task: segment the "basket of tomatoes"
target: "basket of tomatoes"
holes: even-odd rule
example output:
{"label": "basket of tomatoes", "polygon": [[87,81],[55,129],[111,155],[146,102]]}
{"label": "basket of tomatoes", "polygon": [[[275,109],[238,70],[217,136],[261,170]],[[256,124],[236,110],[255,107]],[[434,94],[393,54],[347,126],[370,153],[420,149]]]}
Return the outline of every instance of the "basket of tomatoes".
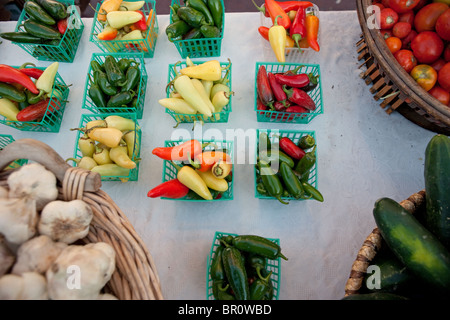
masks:
{"label": "basket of tomatoes", "polygon": [[370,91],[388,114],[396,111],[414,123],[426,129],[439,133],[450,134],[450,8],[448,1],[440,0],[381,0],[357,0],[357,7],[358,17],[363,34],[357,44],[359,54],[358,58],[366,68],[361,74],[367,85],[371,86]]}

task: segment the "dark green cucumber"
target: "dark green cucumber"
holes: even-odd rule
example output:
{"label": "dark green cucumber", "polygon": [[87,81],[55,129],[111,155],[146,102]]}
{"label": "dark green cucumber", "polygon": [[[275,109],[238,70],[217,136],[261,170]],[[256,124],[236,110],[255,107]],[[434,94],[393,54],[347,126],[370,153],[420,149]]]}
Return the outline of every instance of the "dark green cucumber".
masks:
{"label": "dark green cucumber", "polygon": [[36,0],[36,1],[47,13],[51,15],[54,19],[59,20],[66,18],[68,15],[67,10],[67,6],[63,3],[58,1],[52,0]]}
{"label": "dark green cucumber", "polygon": [[376,293],[355,294],[349,295],[341,299],[342,300],[409,300],[408,298],[400,295],[384,292],[374,292]]}
{"label": "dark green cucumber", "polygon": [[449,249],[450,247],[450,138],[442,134],[438,134],[431,139],[426,148],[425,155],[425,162],[424,173],[426,197],[426,207],[425,218],[426,224],[430,231],[435,234],[440,241]]}
{"label": "dark green cucumber", "polygon": [[55,19],[44,10],[40,5],[33,1],[29,0],[25,2],[24,7],[25,12],[34,20],[40,23],[51,26],[51,25],[55,25],[56,23]]}
{"label": "dark green cucumber", "polygon": [[238,249],[234,247],[226,247],[222,253],[222,259],[225,272],[228,282],[237,300],[248,300],[250,297],[249,284],[243,257]]}
{"label": "dark green cucumber", "polygon": [[376,201],[373,212],[376,224],[383,238],[386,242],[388,246],[399,259],[415,276],[438,289],[446,291],[450,291],[450,253],[434,235],[428,230],[411,214],[397,202],[389,198],[381,198]]}

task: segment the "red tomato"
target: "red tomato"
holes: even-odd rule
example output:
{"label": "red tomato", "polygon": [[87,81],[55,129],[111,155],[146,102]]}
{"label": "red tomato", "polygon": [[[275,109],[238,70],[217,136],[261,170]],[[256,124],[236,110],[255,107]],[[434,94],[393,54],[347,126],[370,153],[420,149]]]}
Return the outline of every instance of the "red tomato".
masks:
{"label": "red tomato", "polygon": [[383,30],[380,30],[382,36],[385,40],[390,37],[393,36],[393,33],[391,29],[386,29],[388,30],[381,29]]}
{"label": "red tomato", "polygon": [[435,85],[432,89],[428,91],[429,93],[443,104],[446,105],[448,105],[450,101],[450,92],[447,91],[442,88],[438,85]]}
{"label": "red tomato", "polygon": [[411,49],[411,43],[413,39],[417,36],[417,32],[415,30],[411,30],[411,31],[406,37],[402,39],[402,49]]}
{"label": "red tomato", "polygon": [[404,13],[413,9],[419,4],[419,0],[389,0],[390,8],[391,8],[398,13]]}
{"label": "red tomato", "polygon": [[420,0],[419,2],[413,10],[416,12],[417,12],[426,5],[428,4],[428,0]]}
{"label": "red tomato", "polygon": [[440,58],[437,60],[432,64],[430,65],[437,71],[435,72],[439,72],[442,67],[446,64],[446,61],[444,59]]}
{"label": "red tomato", "polygon": [[420,10],[416,13],[414,21],[414,26],[417,32],[419,33],[423,31],[434,31],[435,25],[440,15],[444,13],[448,9],[448,5],[438,2],[434,2],[436,3],[431,3],[425,6]]}
{"label": "red tomato", "polygon": [[411,48],[413,52],[419,63],[430,64],[436,61],[440,57],[443,52],[444,48],[444,43],[440,37],[438,36],[436,32],[429,31],[425,31],[418,34],[411,43]]}
{"label": "red tomato", "polygon": [[392,28],[398,21],[398,15],[393,9],[389,8],[385,8],[381,10],[380,15],[380,25],[381,29],[392,29]]}
{"label": "red tomato", "polygon": [[446,62],[450,62],[450,43],[447,43],[446,48],[445,46],[443,57]]}
{"label": "red tomato", "polygon": [[424,90],[429,91],[436,84],[438,76],[437,72],[430,66],[425,64],[421,64],[416,66],[415,66],[410,73],[413,78]]}
{"label": "red tomato", "polygon": [[402,42],[400,38],[392,36],[392,37],[387,38],[385,41],[391,53],[393,54],[400,50],[402,45]]}
{"label": "red tomato", "polygon": [[399,15],[399,22],[406,22],[411,24],[412,26],[414,23],[414,18],[415,16],[414,11],[410,10],[410,11],[403,13]]}
{"label": "red tomato", "polygon": [[392,30],[394,36],[399,38],[402,39],[406,37],[411,31],[412,29],[411,24],[410,24],[406,22],[397,22],[394,26]]}
{"label": "red tomato", "polygon": [[441,69],[438,74],[438,82],[441,87],[445,90],[450,91],[450,62],[447,62]]}
{"label": "red tomato", "polygon": [[394,56],[397,61],[408,74],[410,73],[415,66],[417,66],[417,60],[414,56],[411,50],[402,49],[402,50],[397,51],[394,55]]}
{"label": "red tomato", "polygon": [[445,11],[445,12],[441,14],[437,20],[435,25],[435,29],[438,35],[444,40],[450,41],[450,8]]}

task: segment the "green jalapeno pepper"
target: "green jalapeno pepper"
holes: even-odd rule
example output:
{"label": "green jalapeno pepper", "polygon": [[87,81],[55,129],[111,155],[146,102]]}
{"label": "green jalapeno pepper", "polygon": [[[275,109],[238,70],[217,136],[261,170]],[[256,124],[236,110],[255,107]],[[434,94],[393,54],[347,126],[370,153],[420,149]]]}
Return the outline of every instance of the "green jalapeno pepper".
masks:
{"label": "green jalapeno pepper", "polygon": [[88,91],[89,96],[94,103],[98,108],[105,108],[106,106],[106,100],[103,94],[103,93],[98,85],[90,79],[91,82],[90,87]]}
{"label": "green jalapeno pepper", "polygon": [[302,185],[304,189],[306,194],[310,195],[314,199],[320,202],[323,202],[324,200],[323,196],[320,192],[319,190],[318,190],[310,184],[306,182],[302,182]]}
{"label": "green jalapeno pepper", "polygon": [[232,290],[235,296],[236,300],[248,300],[250,296],[249,286],[248,281],[247,275],[244,263],[241,253],[238,249],[232,246],[224,248],[222,254],[223,264],[226,276]]}
{"label": "green jalapeno pepper", "polygon": [[112,96],[116,94],[117,94],[117,88],[111,85],[108,80],[106,73],[103,72],[99,70],[95,71],[94,72],[94,82],[98,85],[102,92],[108,96]]}
{"label": "green jalapeno pepper", "polygon": [[299,141],[298,146],[304,150],[306,150],[312,148],[314,145],[315,147],[315,138],[308,134],[303,136],[302,136]]}
{"label": "green jalapeno pepper", "polygon": [[[262,299],[263,300],[273,300],[274,290],[273,283],[269,276],[267,283],[268,282],[269,289],[267,290]],[[271,274],[266,270],[268,269],[261,269],[261,274],[264,278]]]}
{"label": "green jalapeno pepper", "polygon": [[34,94],[31,92],[27,90],[26,93],[27,100],[28,104],[32,105],[37,103],[43,99],[46,93],[45,91],[42,91],[38,94]]}
{"label": "green jalapeno pepper", "polygon": [[259,161],[258,165],[261,178],[264,186],[270,196],[274,197],[282,203],[284,204],[288,204],[288,202],[283,201],[281,198],[283,195],[284,190],[281,182],[279,178],[273,171],[269,164],[262,161]]}
{"label": "green jalapeno pepper", "polygon": [[225,236],[223,236],[220,238],[220,242],[225,245],[230,245],[232,244],[233,236],[229,235]]}
{"label": "green jalapeno pepper", "polygon": [[205,24],[206,24],[205,17],[201,12],[191,7],[186,6],[182,6],[184,7],[180,7],[177,11],[177,15],[181,18],[180,19],[185,22],[190,26],[194,28],[198,28]]}
{"label": "green jalapeno pepper", "polygon": [[269,259],[277,259],[279,256],[285,260],[289,260],[281,253],[281,247],[276,243],[266,238],[260,236],[254,235],[240,235],[233,238],[233,242],[232,243],[235,248],[242,251],[258,254]]}
{"label": "green jalapeno pepper", "polygon": [[208,0],[207,3],[208,8],[211,13],[213,17],[214,23],[216,27],[221,28],[222,26],[223,17],[224,11],[221,0]]}
{"label": "green jalapeno pepper", "polygon": [[224,247],[225,246],[220,245],[216,250],[214,258],[212,261],[210,269],[210,275],[212,280],[224,280],[225,278],[225,273],[222,261],[222,254]]}
{"label": "green jalapeno pepper", "polygon": [[258,278],[254,280],[250,287],[250,300],[263,300],[263,299],[266,294],[271,288],[271,286],[269,282],[270,280],[269,279],[272,273],[271,271],[267,277],[268,278]]}
{"label": "green jalapeno pepper", "polygon": [[280,163],[283,162],[287,164],[290,168],[294,168],[294,160],[289,156],[287,154],[280,150],[270,150],[266,152],[263,151],[259,153],[259,158],[264,161],[267,162],[271,162],[275,161]]}
{"label": "green jalapeno pepper", "polygon": [[23,91],[19,90],[12,85],[5,83],[1,82],[0,85],[0,96],[16,102],[23,102],[28,99],[26,95]]}
{"label": "green jalapeno pepper", "polygon": [[227,292],[227,290],[230,286],[223,281],[219,280],[220,281],[213,281],[213,294],[217,301],[218,300],[236,300],[234,296]]}
{"label": "green jalapeno pepper", "polygon": [[137,86],[139,83],[141,75],[140,71],[138,66],[130,66],[126,72],[126,82],[124,86],[122,87],[121,91],[127,91],[134,90]]}
{"label": "green jalapeno pepper", "polygon": [[202,38],[203,36],[200,30],[201,29],[196,28],[192,28],[190,31],[183,35],[182,39],[185,40],[189,40]]}
{"label": "green jalapeno pepper", "polygon": [[200,31],[205,38],[219,38],[221,33],[219,28],[215,26],[206,25],[202,25],[200,28]]}
{"label": "green jalapeno pepper", "polygon": [[266,150],[259,150],[262,151],[266,151],[271,150],[271,142],[266,132],[261,132],[259,136],[259,142],[260,140],[258,147],[259,149],[262,145],[264,147],[263,141],[265,141]]}
{"label": "green jalapeno pepper", "polygon": [[203,14],[205,18],[205,22],[209,25],[214,25],[214,21],[213,17],[206,4],[203,0],[187,0],[186,3],[186,5],[195,9]]}
{"label": "green jalapeno pepper", "polygon": [[123,58],[118,61],[118,63],[119,69],[124,73],[126,73],[127,69],[134,63],[138,64],[137,63],[135,60],[126,58]]}
{"label": "green jalapeno pepper", "polygon": [[105,58],[104,67],[105,71],[109,82],[114,86],[122,86],[125,84],[126,80],[125,74],[123,73],[114,57],[112,56],[108,56]]}
{"label": "green jalapeno pepper", "polygon": [[266,258],[258,254],[252,253],[250,253],[247,258],[246,260],[248,267],[248,274],[257,277],[261,277],[261,270],[265,268],[266,266]]}
{"label": "green jalapeno pepper", "polygon": [[171,42],[182,39],[182,36],[188,32],[191,28],[186,22],[182,20],[178,20],[168,25],[165,30],[167,37],[168,35],[168,40]]}
{"label": "green jalapeno pepper", "polygon": [[257,192],[262,195],[267,195],[267,190],[265,188],[263,183],[261,182],[259,182],[256,187]]}
{"label": "green jalapeno pepper", "polygon": [[304,189],[303,191],[302,185],[298,178],[295,174],[293,170],[284,162],[280,162],[280,172],[282,179],[287,191],[288,191],[290,195],[297,199],[301,198],[304,194]]}
{"label": "green jalapeno pepper", "polygon": [[170,10],[171,20],[171,22],[175,22],[180,20],[179,16],[177,15],[177,11],[180,7],[180,5],[178,4],[174,4],[170,6],[169,5]]}
{"label": "green jalapeno pepper", "polygon": [[102,65],[97,61],[96,60],[92,60],[90,63],[91,68],[94,72],[96,71],[100,71],[104,72],[104,70],[103,65]]}
{"label": "green jalapeno pepper", "polygon": [[305,173],[310,171],[310,170],[314,165],[316,161],[316,157],[315,152],[316,147],[315,145],[312,151],[306,153],[298,162],[295,168],[295,170],[302,178]]}
{"label": "green jalapeno pepper", "polygon": [[110,98],[107,103],[107,107],[110,108],[119,108],[123,106],[128,106],[132,101],[134,96],[134,92],[127,91],[123,91],[118,93]]}

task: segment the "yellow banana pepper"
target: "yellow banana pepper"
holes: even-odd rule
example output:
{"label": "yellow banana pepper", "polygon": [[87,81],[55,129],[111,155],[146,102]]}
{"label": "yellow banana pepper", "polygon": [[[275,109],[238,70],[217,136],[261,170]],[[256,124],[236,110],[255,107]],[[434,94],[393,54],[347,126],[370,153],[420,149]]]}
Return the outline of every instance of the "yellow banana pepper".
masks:
{"label": "yellow banana pepper", "polygon": [[209,170],[204,172],[197,170],[196,171],[205,182],[207,186],[208,187],[212,189],[220,192],[224,192],[228,190],[228,183],[225,179],[221,178],[218,178],[213,175],[212,171]]}
{"label": "yellow banana pepper", "polygon": [[284,63],[286,58],[285,56],[286,42],[286,30],[283,26],[279,25],[278,24],[278,17],[282,18],[278,15],[275,19],[274,25],[269,29],[269,41],[273,51],[274,52],[277,59],[279,63]]}
{"label": "yellow banana pepper", "polygon": [[104,144],[109,147],[114,148],[112,147],[117,147],[122,139],[123,133],[119,129],[115,128],[94,128],[92,129],[87,131],[88,137],[96,141]]}
{"label": "yellow banana pepper", "polygon": [[107,13],[106,18],[108,23],[112,28],[119,29],[124,27],[124,26],[132,24],[142,19],[142,15],[139,12],[135,11],[111,11]]}
{"label": "yellow banana pepper", "polygon": [[177,179],[183,184],[191,190],[201,197],[206,200],[212,200],[212,195],[205,182],[200,176],[192,167],[188,166],[182,166],[181,168],[173,163],[172,164],[176,167],[178,171],[177,175]]}
{"label": "yellow banana pepper", "polygon": [[111,164],[107,164],[99,165],[91,169],[91,171],[99,173],[101,177],[116,176],[128,176],[130,171],[130,169],[124,168],[116,164],[110,163]]}
{"label": "yellow banana pepper", "polygon": [[189,66],[180,69],[181,74],[189,76],[190,78],[194,78],[198,79],[203,80],[217,81],[221,79],[222,73],[222,69],[219,60],[210,60],[203,63],[197,65]]}
{"label": "yellow banana pepper", "polygon": [[134,120],[132,119],[127,118],[115,115],[110,115],[112,116],[108,116],[103,120],[105,121],[108,128],[115,128],[121,131],[135,130],[136,124]]}
{"label": "yellow banana pepper", "polygon": [[110,149],[109,155],[110,155],[111,160],[115,163],[120,166],[128,169],[132,169],[136,168],[136,163],[129,158],[128,154],[128,150],[126,146],[122,146],[118,146]]}
{"label": "yellow banana pepper", "polygon": [[8,99],[4,98],[0,98],[0,115],[4,116],[7,120],[17,121],[17,114],[19,113],[19,109],[17,107],[13,102]]}
{"label": "yellow banana pepper", "polygon": [[165,98],[158,100],[159,104],[168,109],[173,111],[177,113],[186,114],[195,114],[198,112],[193,107],[182,98],[170,97],[172,98]]}

